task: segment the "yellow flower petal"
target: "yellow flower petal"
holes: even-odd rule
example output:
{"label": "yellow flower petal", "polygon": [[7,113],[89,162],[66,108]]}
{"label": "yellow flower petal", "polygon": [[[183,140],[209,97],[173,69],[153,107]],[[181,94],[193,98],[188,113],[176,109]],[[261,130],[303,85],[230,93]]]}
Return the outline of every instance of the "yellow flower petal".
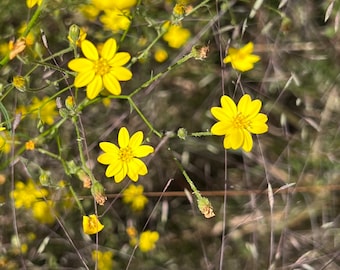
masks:
{"label": "yellow flower petal", "polygon": [[101,56],[109,61],[115,56],[117,48],[117,44],[115,39],[111,38],[105,42],[101,52]]}
{"label": "yellow flower petal", "polygon": [[121,87],[119,82],[115,76],[110,73],[103,75],[103,82],[105,89],[107,89],[111,94],[116,95],[120,95],[121,93]]}
{"label": "yellow flower petal", "polygon": [[93,62],[85,58],[77,58],[72,60],[68,63],[68,67],[72,70],[78,72],[85,72],[93,69]]}
{"label": "yellow flower petal", "polygon": [[143,132],[139,131],[135,133],[131,136],[129,143],[129,146],[133,149],[138,147],[142,144],[143,138]]}
{"label": "yellow flower petal", "polygon": [[93,79],[88,85],[86,89],[87,98],[91,100],[98,96],[98,95],[101,91],[103,88],[103,84],[102,77],[98,75],[96,75]]}
{"label": "yellow flower petal", "polygon": [[100,143],[99,144],[100,148],[105,152],[110,152],[117,153],[118,155],[119,149],[115,144],[108,142],[102,142]]}
{"label": "yellow flower petal", "polygon": [[231,129],[231,125],[226,123],[227,122],[218,122],[214,124],[211,128],[211,133],[214,135],[223,135],[227,133],[229,129],[230,130]]}
{"label": "yellow flower petal", "polygon": [[77,88],[83,87],[87,85],[91,82],[92,82],[93,79],[95,75],[96,74],[92,71],[94,70],[87,70],[89,71],[78,73],[78,74],[75,79],[74,84]]}
{"label": "yellow flower petal", "polygon": [[242,147],[245,152],[250,152],[253,146],[253,140],[250,133],[248,132],[244,132],[244,140],[243,145]]}
{"label": "yellow flower petal", "polygon": [[123,162],[123,166],[121,170],[116,174],[115,173],[114,179],[116,183],[120,183],[126,176],[128,171],[128,168],[126,164],[124,163]]}
{"label": "yellow flower petal", "polygon": [[125,52],[117,52],[111,60],[111,58],[107,58],[110,60],[109,63],[112,66],[116,66],[114,67],[121,66],[125,65],[129,61],[131,57],[129,53]]}
{"label": "yellow flower petal", "polygon": [[142,158],[140,157],[145,157],[154,152],[154,148],[152,146],[146,145],[141,145],[135,149],[134,153],[135,157]]}
{"label": "yellow flower petal", "polygon": [[128,130],[124,127],[122,127],[119,132],[118,135],[118,143],[120,147],[120,148],[124,148],[128,146],[130,138]]}
{"label": "yellow flower petal", "polygon": [[115,67],[111,68],[110,74],[112,74],[117,80],[122,81],[127,81],[131,79],[132,77],[132,72],[126,68],[124,67]]}
{"label": "yellow flower petal", "polygon": [[123,163],[119,160],[118,160],[114,163],[109,163],[109,166],[107,168],[105,173],[106,177],[112,177],[118,174],[123,170]]}
{"label": "yellow flower petal", "polygon": [[93,43],[87,40],[85,40],[81,42],[81,48],[83,53],[85,57],[93,61],[95,61],[99,59],[98,51],[97,50]]}
{"label": "yellow flower petal", "polygon": [[222,96],[220,101],[221,103],[222,108],[226,111],[228,111],[228,115],[232,116],[232,117],[237,114],[237,108],[235,102],[228,96],[224,96],[226,95]]}

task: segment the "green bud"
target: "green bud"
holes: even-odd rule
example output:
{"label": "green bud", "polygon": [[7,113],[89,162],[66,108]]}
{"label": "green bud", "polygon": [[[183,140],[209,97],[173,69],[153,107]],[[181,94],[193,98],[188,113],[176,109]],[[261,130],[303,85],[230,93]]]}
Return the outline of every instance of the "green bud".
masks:
{"label": "green bud", "polygon": [[177,135],[180,139],[185,140],[187,136],[187,130],[184,128],[179,128],[177,132]]}
{"label": "green bud", "polygon": [[77,42],[79,38],[80,34],[80,29],[76,24],[72,24],[69,29],[69,32],[68,39],[73,46],[76,45]]}

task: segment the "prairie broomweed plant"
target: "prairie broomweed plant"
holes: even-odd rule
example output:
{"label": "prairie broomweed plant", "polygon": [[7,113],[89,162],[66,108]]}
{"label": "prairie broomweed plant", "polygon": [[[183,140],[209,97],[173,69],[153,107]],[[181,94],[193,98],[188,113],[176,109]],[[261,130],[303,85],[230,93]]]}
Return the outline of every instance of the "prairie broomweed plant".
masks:
{"label": "prairie broomweed plant", "polygon": [[239,49],[233,48],[232,47],[228,49],[228,51],[227,55],[222,62],[227,63],[231,63],[233,69],[243,72],[253,69],[255,63],[257,63],[260,59],[260,57],[256,55],[252,54],[254,46],[253,42],[249,42],[243,47]]}
{"label": "prairie broomweed plant", "polygon": [[92,214],[88,216],[83,216],[83,230],[85,234],[95,234],[101,231],[104,227],[104,225],[100,223],[97,216],[94,214]]}
{"label": "prairie broomweed plant", "polygon": [[221,96],[221,107],[212,107],[211,110],[212,115],[219,121],[213,125],[211,129],[211,134],[220,136],[224,135],[224,148],[229,149],[231,148],[235,150],[241,148],[246,152],[250,152],[253,146],[253,140],[251,134],[261,134],[268,131],[268,127],[266,123],[268,119],[266,114],[260,113],[259,112],[263,103],[258,99],[252,100],[248,94],[244,94],[241,98],[237,106],[229,96]]}
{"label": "prairie broomweed plant", "polygon": [[102,142],[99,144],[100,148],[105,152],[97,157],[98,162],[108,166],[105,173],[107,177],[114,177],[114,182],[119,183],[127,176],[134,182],[138,181],[139,175],[146,175],[148,171],[145,163],[141,160],[139,158],[145,157],[154,152],[154,147],[147,145],[142,145],[144,135],[142,131],[138,131],[130,137],[128,130],[124,126],[119,130],[118,137],[118,143],[119,147],[112,143],[108,142]]}
{"label": "prairie broomweed plant", "polygon": [[75,78],[74,85],[79,88],[86,86],[87,99],[95,99],[104,88],[114,95],[121,95],[121,87],[119,81],[127,81],[131,79],[132,75],[131,71],[124,67],[123,67],[131,58],[130,54],[126,52],[117,52],[118,47],[115,39],[109,38],[104,44],[102,48],[99,52],[93,43],[87,40],[81,41],[81,49],[85,57],[86,58],[79,58],[71,60],[68,64],[68,67],[72,70],[78,72]]}

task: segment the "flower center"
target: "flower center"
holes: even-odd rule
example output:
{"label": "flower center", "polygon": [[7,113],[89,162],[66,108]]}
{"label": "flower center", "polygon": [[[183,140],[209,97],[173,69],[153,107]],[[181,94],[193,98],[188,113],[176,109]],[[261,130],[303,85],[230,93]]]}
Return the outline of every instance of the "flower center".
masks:
{"label": "flower center", "polygon": [[132,160],[134,156],[133,153],[132,149],[129,147],[125,147],[127,148],[121,148],[120,151],[119,155],[119,159],[124,162],[128,162]]}
{"label": "flower center", "polygon": [[250,126],[250,122],[247,118],[246,116],[241,113],[238,113],[234,119],[233,122],[234,128],[241,129],[246,129]]}
{"label": "flower center", "polygon": [[101,58],[95,62],[94,65],[94,69],[96,74],[102,76],[110,72],[111,67],[106,59]]}

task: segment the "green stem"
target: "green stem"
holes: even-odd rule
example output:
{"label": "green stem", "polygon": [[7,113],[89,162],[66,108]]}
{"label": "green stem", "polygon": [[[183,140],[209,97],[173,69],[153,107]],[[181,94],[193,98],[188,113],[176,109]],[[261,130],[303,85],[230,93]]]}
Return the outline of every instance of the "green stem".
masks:
{"label": "green stem", "polygon": [[176,157],[173,156],[173,158],[176,164],[180,170],[183,175],[190,186],[193,192],[197,199],[197,200],[202,199],[202,197],[199,191],[196,187],[193,182],[190,178],[186,172],[184,168],[181,164]]}
{"label": "green stem", "polygon": [[70,185],[68,186],[71,193],[75,200],[80,211],[82,216],[85,216],[86,214],[78,198],[78,197],[75,192],[72,186]]}
{"label": "green stem", "polygon": [[73,116],[72,119],[72,121],[75,127],[77,138],[77,142],[79,154],[83,170],[87,173],[90,178],[93,185],[97,182],[97,181],[89,168],[87,167],[85,158],[83,152],[83,147],[82,143],[83,139],[81,137],[79,128],[77,122],[77,116]]}
{"label": "green stem", "polygon": [[134,108],[141,118],[150,129],[153,133],[154,133],[159,137],[161,138],[162,136],[162,134],[157,131],[147,119],[139,109],[130,96],[129,98],[128,96],[128,101],[133,108]]}
{"label": "green stem", "polygon": [[213,133],[206,131],[208,132],[195,132],[190,134],[190,136],[197,137],[207,136],[211,136],[212,134]]}
{"label": "green stem", "polygon": [[184,63],[193,57],[194,57],[194,54],[191,52],[180,59],[175,63],[174,64],[169,66],[164,72],[161,72],[154,76],[152,78],[145,82],[139,87],[130,94],[129,97],[131,97],[150,85],[159,78],[163,75],[170,71],[176,67]]}

